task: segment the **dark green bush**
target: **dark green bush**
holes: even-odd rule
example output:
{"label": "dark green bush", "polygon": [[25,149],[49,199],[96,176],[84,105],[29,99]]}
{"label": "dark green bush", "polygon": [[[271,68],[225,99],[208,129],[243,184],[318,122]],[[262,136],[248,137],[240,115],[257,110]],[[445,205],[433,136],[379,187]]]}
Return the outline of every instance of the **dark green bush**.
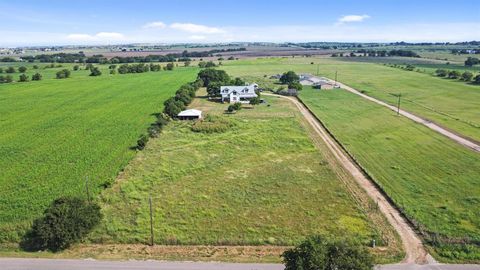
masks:
{"label": "dark green bush", "polygon": [[42,80],[42,75],[39,73],[34,73],[36,74],[32,75],[32,81],[38,81]]}
{"label": "dark green bush", "polygon": [[308,238],[299,245],[292,249],[285,251],[282,255],[285,266],[285,270],[337,270],[341,269],[356,270],[368,270],[373,269],[373,260],[367,249],[361,245],[346,239],[338,240],[333,240],[318,236],[314,236]]}
{"label": "dark green bush", "polygon": [[137,141],[137,146],[135,147],[139,150],[143,150],[145,147],[148,141],[148,137],[146,135],[142,134]]}
{"label": "dark green bush", "polygon": [[42,250],[50,250],[54,252],[68,248],[71,245],[78,242],[90,232],[95,226],[99,224],[102,218],[99,206],[94,203],[90,203],[83,199],[72,197],[63,197],[55,200],[44,212],[44,216],[35,220],[30,231],[25,236],[20,245],[25,250],[31,251]]}

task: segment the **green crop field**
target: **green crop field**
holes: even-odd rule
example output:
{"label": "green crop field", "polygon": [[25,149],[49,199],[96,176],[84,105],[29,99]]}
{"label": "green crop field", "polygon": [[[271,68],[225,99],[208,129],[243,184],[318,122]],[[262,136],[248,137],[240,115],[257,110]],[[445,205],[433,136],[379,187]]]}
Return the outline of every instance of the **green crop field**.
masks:
{"label": "green crop field", "polygon": [[[318,233],[356,237],[368,244],[374,239],[383,246],[386,238],[395,239],[389,225],[378,225],[388,227],[384,233],[365,214],[368,209],[362,209],[347,190],[337,174],[338,166],[334,166],[329,162],[336,162],[322,143],[322,150],[315,147],[298,112],[289,101],[267,97],[269,106],[261,104],[253,109],[246,108],[234,114],[224,114],[227,105],[200,99],[195,100],[191,107],[201,109],[205,112],[228,120],[235,125],[225,132],[208,134],[192,132],[190,121],[177,121],[170,123],[158,138],[151,140],[147,146],[126,168],[114,186],[102,193],[102,197],[105,220],[98,230],[90,237],[93,242],[112,243],[147,243],[149,239],[149,195],[153,197],[155,242],[161,244],[200,244],[257,245],[265,244],[288,245],[296,243],[308,235]],[[390,247],[390,258],[401,256],[397,247]]]}
{"label": "green crop field", "polygon": [[[152,114],[161,112],[164,100],[172,95],[180,85],[194,79],[198,70],[194,68],[180,68],[173,71],[152,72],[139,74],[113,75],[105,74],[99,77],[89,77],[87,71],[72,72],[72,78],[60,80],[53,79],[55,72],[62,68],[39,70],[44,74],[44,80],[24,83],[2,84],[0,88],[0,189],[0,242],[17,242],[24,231],[35,217],[39,216],[51,201],[63,195],[85,195],[85,178],[89,177],[90,191],[95,195],[115,179],[120,170],[134,157],[135,151],[129,149],[155,118]],[[64,67],[72,67],[64,63]]]}
{"label": "green crop field", "polygon": [[225,61],[223,68],[231,74],[237,76],[241,76],[247,79],[272,87],[279,87],[273,84],[275,80],[269,80],[268,76],[290,70],[300,73],[307,72],[315,75],[318,69],[320,76],[326,76],[333,79],[338,70],[338,80],[367,94],[392,104],[396,104],[398,98],[392,95],[402,93],[402,108],[436,122],[474,140],[480,141],[480,86],[467,84],[461,81],[438,78],[428,74],[408,71],[379,64],[345,61],[330,57],[317,58],[307,57],[283,58],[267,58],[255,60],[231,61]]}
{"label": "green crop field", "polygon": [[[398,206],[428,234],[427,239],[437,239],[441,244],[450,241],[477,243],[480,241],[480,191],[478,179],[480,179],[480,155],[457,144],[444,137],[433,132],[428,129],[405,118],[396,116],[395,113],[381,106],[365,100],[344,90],[320,91],[308,88],[301,92],[301,98],[338,138]],[[437,254],[451,260],[480,261],[480,249],[478,245],[459,247],[439,244],[435,246]]]}

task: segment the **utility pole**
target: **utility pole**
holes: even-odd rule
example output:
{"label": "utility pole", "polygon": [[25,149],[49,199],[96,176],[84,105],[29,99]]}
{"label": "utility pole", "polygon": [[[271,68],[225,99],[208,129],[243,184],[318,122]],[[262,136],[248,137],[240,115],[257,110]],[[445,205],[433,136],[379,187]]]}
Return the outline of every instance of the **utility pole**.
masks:
{"label": "utility pole", "polygon": [[335,81],[334,86],[338,85],[337,84],[337,73],[338,73],[336,69],[335,74]]}
{"label": "utility pole", "polygon": [[401,100],[401,93],[399,93],[398,96],[397,111],[397,117],[399,115]]}
{"label": "utility pole", "polygon": [[89,204],[91,201],[91,199],[89,191],[88,178],[88,176],[86,176],[85,186],[86,188],[87,197]]}
{"label": "utility pole", "polygon": [[319,76],[319,68],[320,64],[317,64],[317,69],[316,76]]}
{"label": "utility pole", "polygon": [[150,215],[150,246],[153,246],[154,244],[153,226],[153,221],[152,204],[152,199],[151,194],[149,198]]}

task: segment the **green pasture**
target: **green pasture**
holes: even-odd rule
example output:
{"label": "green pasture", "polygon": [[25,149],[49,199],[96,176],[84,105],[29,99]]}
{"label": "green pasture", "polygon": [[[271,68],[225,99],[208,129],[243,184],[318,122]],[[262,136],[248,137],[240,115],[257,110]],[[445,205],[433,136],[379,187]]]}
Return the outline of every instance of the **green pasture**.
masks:
{"label": "green pasture", "polygon": [[162,111],[163,101],[174,93],[180,85],[194,79],[198,70],[194,68],[179,68],[173,71],[152,72],[139,74],[111,75],[103,75],[99,77],[90,77],[86,71],[72,72],[72,78],[60,80],[52,79],[56,70],[48,70],[45,80],[24,83],[0,84],[0,187],[0,242],[17,242],[35,217],[39,216],[51,201],[63,195],[75,195],[86,196],[85,182],[87,177],[91,194],[95,196],[113,181],[117,175],[135,155],[135,151],[131,150],[140,134],[145,133],[148,126],[155,118],[152,114]]}

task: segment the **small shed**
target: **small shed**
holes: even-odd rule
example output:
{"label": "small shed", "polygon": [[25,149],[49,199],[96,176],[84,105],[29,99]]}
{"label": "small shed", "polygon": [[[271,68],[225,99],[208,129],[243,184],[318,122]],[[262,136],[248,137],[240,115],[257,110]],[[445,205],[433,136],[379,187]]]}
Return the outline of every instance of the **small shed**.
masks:
{"label": "small shed", "polygon": [[190,109],[182,111],[178,114],[178,118],[181,120],[192,120],[201,119],[202,117],[202,111],[194,109]]}
{"label": "small shed", "polygon": [[334,88],[334,84],[331,83],[327,81],[320,81],[313,84],[313,85],[315,89],[332,89]]}

